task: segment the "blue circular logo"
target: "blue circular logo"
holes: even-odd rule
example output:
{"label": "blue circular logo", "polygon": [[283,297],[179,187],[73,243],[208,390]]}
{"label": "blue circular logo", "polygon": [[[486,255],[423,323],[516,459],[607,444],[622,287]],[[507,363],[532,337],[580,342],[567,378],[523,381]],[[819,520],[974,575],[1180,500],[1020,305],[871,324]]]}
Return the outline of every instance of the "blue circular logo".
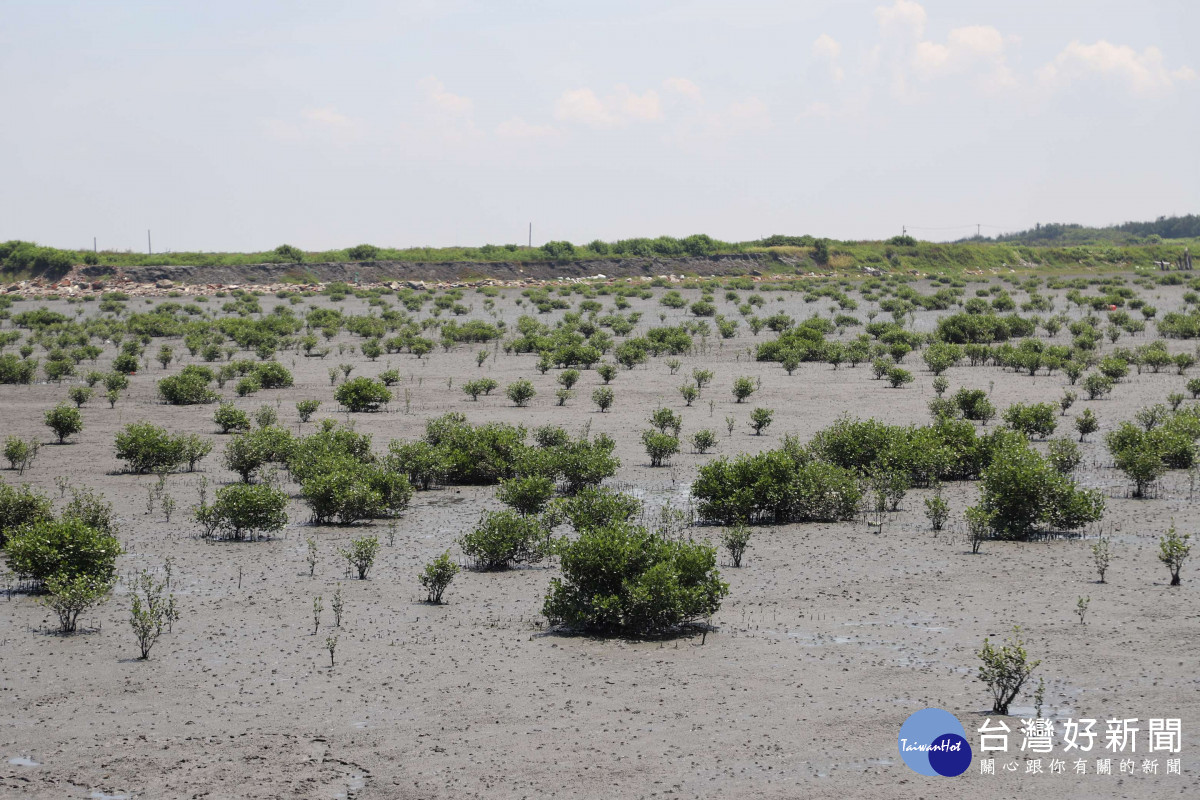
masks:
{"label": "blue circular logo", "polygon": [[962,774],[970,767],[973,755],[963,726],[955,716],[944,710],[935,708],[927,708],[911,714],[901,727],[898,738],[898,748],[904,763],[915,772],[923,775],[952,777]]}

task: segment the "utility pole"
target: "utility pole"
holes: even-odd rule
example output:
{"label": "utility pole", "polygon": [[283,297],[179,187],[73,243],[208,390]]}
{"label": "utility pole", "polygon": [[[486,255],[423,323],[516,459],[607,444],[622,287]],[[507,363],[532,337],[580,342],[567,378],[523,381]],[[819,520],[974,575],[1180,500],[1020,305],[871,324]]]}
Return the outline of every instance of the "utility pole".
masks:
{"label": "utility pole", "polygon": [[981,230],[981,226],[978,222],[977,225],[977,238],[981,238],[981,233],[980,228]]}
{"label": "utility pole", "polygon": [[147,231],[148,253],[152,255],[151,232],[149,228]]}
{"label": "utility pole", "polygon": [[94,253],[98,252],[97,245],[97,238],[93,236],[93,245]]}
{"label": "utility pole", "polygon": [[529,223],[528,246],[531,250],[532,246],[532,222]]}

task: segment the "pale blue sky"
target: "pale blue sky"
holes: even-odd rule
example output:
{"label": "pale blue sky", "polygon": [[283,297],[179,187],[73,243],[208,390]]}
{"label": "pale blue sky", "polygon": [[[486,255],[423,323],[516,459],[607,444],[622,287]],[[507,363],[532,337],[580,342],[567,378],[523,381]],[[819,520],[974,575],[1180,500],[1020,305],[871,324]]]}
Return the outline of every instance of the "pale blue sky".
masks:
{"label": "pale blue sky", "polygon": [[1200,56],[1194,48],[1200,5],[1187,2],[1130,3],[1089,0],[977,2],[511,2],[0,2],[0,153],[0,239],[23,238],[53,245],[143,249],[151,227],[157,250],[267,249],[283,242],[317,250],[364,242],[393,246],[522,242],[530,220],[536,242],[703,232],[731,241],[778,233],[881,239],[908,225],[925,238],[956,238],[972,229],[920,230],[981,223],[1009,230],[1054,220],[1097,224],[1200,211]]}

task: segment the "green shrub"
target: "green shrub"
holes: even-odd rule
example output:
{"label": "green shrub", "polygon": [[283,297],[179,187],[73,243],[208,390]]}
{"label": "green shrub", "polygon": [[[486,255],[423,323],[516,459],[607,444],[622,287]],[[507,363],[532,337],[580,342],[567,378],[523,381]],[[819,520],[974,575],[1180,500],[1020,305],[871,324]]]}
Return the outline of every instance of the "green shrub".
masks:
{"label": "green shrub", "polygon": [[145,473],[153,471],[172,471],[185,461],[186,436],[172,436],[165,429],[147,422],[129,423],[123,430],[116,435],[115,446],[117,458],[128,462],[128,469],[138,473]]}
{"label": "green shrub", "polygon": [[1060,474],[1023,440],[1009,441],[1001,443],[982,477],[980,506],[988,514],[994,535],[1004,538],[1025,538],[1041,525],[1058,530],[1074,530],[1101,518],[1104,507],[1104,497],[1098,492],[1078,488],[1071,480]]}
{"label": "green shrub", "polygon": [[563,577],[552,580],[542,611],[551,624],[569,629],[636,635],[665,633],[714,614],[729,591],[716,568],[715,549],[699,543],[667,541],[633,525],[616,525],[583,532],[577,540],[560,547]]}
{"label": "green shrub", "polygon": [[5,440],[4,456],[10,465],[10,469],[18,470],[18,475],[22,475],[26,468],[30,466],[41,446],[39,441],[34,438],[23,440],[16,436],[8,435]]}
{"label": "green shrub", "polygon": [[14,531],[24,526],[45,523],[53,520],[53,505],[50,499],[35,490],[27,483],[18,488],[11,486],[6,483],[0,483],[0,547],[5,546],[7,538]]}
{"label": "green shrub", "polygon": [[719,458],[701,467],[691,492],[698,502],[698,514],[701,519],[723,523],[770,521],[781,523],[791,521],[840,521],[853,519],[863,492],[856,477],[849,469],[818,461],[808,461],[785,449],[732,458]]}
{"label": "green shrub", "polygon": [[995,417],[996,411],[994,406],[988,399],[987,394],[984,390],[963,388],[958,389],[951,399],[963,415],[964,419],[981,422],[985,424]]}
{"label": "green shrub", "polygon": [[1097,373],[1090,373],[1083,380],[1082,387],[1090,400],[1095,400],[1111,392],[1113,387],[1113,381],[1110,377]]}
{"label": "green shrub", "polygon": [[391,400],[392,394],[383,383],[364,377],[359,377],[345,382],[335,390],[335,399],[343,406],[351,412],[372,412],[377,411]]}
{"label": "green shrub", "polygon": [[312,510],[314,523],[322,524],[335,521],[339,524],[348,525],[363,519],[395,516],[404,510],[410,502],[413,490],[406,476],[377,464],[366,464],[343,458],[323,463],[320,469],[307,477],[301,484],[301,494]]}
{"label": "green shrub", "polygon": [[256,393],[263,387],[256,376],[250,375],[240,379],[235,386],[235,392],[240,397],[245,397]]}
{"label": "green shrub", "polygon": [[716,445],[718,438],[715,432],[710,429],[703,429],[693,434],[691,439],[694,451],[699,454],[706,454]]}
{"label": "green shrub", "polygon": [[112,504],[106,501],[103,496],[85,488],[81,490],[72,490],[72,499],[64,509],[62,515],[64,519],[70,518],[79,520],[84,524],[107,534],[115,536],[119,530],[114,516]]}
{"label": "green shrub", "polygon": [[524,515],[533,515],[541,513],[553,497],[555,492],[554,482],[545,476],[531,475],[502,481],[496,495],[498,500]]}
{"label": "green shrub", "polygon": [[1171,575],[1170,585],[1175,586],[1181,585],[1181,568],[1189,556],[1191,548],[1189,533],[1181,536],[1177,533],[1174,525],[1172,525],[1165,536],[1159,540],[1160,550],[1158,556],[1160,561],[1168,567]]}
{"label": "green shrub", "polygon": [[999,648],[992,646],[988,638],[985,638],[982,648],[975,653],[983,663],[979,668],[978,678],[989,686],[993,694],[993,713],[1008,715],[1010,706],[1033,671],[1042,662],[1029,659],[1024,642],[1020,636],[1020,628],[1014,625],[1012,637]]}
{"label": "green shrub", "polygon": [[379,548],[379,539],[375,536],[352,539],[347,549],[338,551],[345,558],[351,568],[355,570],[360,580],[365,580],[369,571],[373,565]]}
{"label": "green shrub", "polygon": [[614,393],[612,389],[606,386],[602,386],[595,389],[592,394],[592,401],[602,413],[607,411],[612,405],[614,401]]}
{"label": "green shrub", "polygon": [[736,378],[733,385],[732,392],[736,399],[736,402],[741,403],[755,392],[757,387],[753,379],[744,376]]}
{"label": "green shrub", "polygon": [[471,425],[462,414],[451,413],[427,421],[424,441],[442,453],[445,479],[448,483],[461,484],[490,485],[515,474],[517,462],[525,452],[525,428],[498,423]]}
{"label": "green shrub", "polygon": [[90,386],[75,386],[68,390],[68,396],[75,404],[76,408],[80,408],[88,402],[92,398],[94,391]]}
{"label": "green shrub", "polygon": [[208,388],[209,380],[199,373],[185,373],[161,379],[158,383],[158,393],[161,399],[168,404],[177,405],[206,404],[218,400],[218,395]]}
{"label": "green shrub", "polygon": [[751,530],[749,526],[743,523],[738,523],[724,530],[721,539],[721,544],[729,554],[735,568],[740,568],[745,551],[748,547],[751,537]]}
{"label": "green shrub", "polygon": [[214,421],[220,429],[221,433],[228,433],[232,431],[246,431],[250,429],[250,421],[248,415],[243,411],[236,408],[232,403],[222,402],[214,413]]}
{"label": "green shrub", "polygon": [[287,430],[276,427],[268,427],[236,435],[227,443],[224,456],[225,467],[238,473],[243,482],[250,483],[253,479],[255,472],[268,463],[286,463],[289,459],[293,445],[293,439]]}
{"label": "green shrub", "polygon": [[43,581],[55,575],[70,578],[82,576],[105,582],[111,580],[115,571],[115,561],[122,551],[120,544],[114,535],[90,527],[77,518],[65,518],[59,521],[47,520],[24,526],[11,532],[6,545],[9,568],[22,578]]}
{"label": "green shrub", "polygon": [[651,429],[643,432],[641,438],[650,459],[650,467],[661,467],[669,464],[671,457],[679,452],[680,443],[677,437]]}
{"label": "green shrub", "polygon": [[0,384],[31,384],[36,376],[39,360],[26,358],[19,358],[16,354],[9,353],[0,355]]}
{"label": "green shrub", "polygon": [[262,535],[269,536],[283,528],[288,520],[286,509],[288,494],[265,484],[253,485],[243,483],[226,486],[217,490],[214,501],[211,505],[202,505],[196,509],[195,517],[203,525],[205,538],[232,540],[255,539]]}
{"label": "green shrub", "polygon": [[315,412],[320,408],[321,401],[313,399],[307,399],[296,402],[296,406],[299,418],[302,423],[307,423]]}
{"label": "green shrub", "polygon": [[1004,413],[1003,417],[1006,424],[1011,428],[1033,438],[1046,438],[1053,434],[1057,423],[1054,403],[1016,403],[1008,408]]}
{"label": "green shrub", "polygon": [[388,469],[405,474],[413,487],[424,490],[429,489],[445,480],[450,468],[446,454],[441,450],[424,441],[406,442],[397,440],[389,444]]}
{"label": "green shrub", "polygon": [[491,571],[505,569],[516,563],[538,563],[550,552],[549,529],[540,517],[523,515],[513,511],[500,511],[484,513],[478,526],[471,532],[460,538],[459,545],[465,555],[473,560],[476,569]]}
{"label": "green shrub", "polygon": [[255,365],[251,373],[262,389],[286,388],[293,386],[293,377],[289,370],[277,361],[264,361]]}
{"label": "green shrub", "polygon": [[48,577],[44,583],[49,596],[40,602],[52,610],[59,618],[60,632],[65,634],[75,632],[77,628],[77,619],[80,614],[103,600],[111,590],[112,582],[105,580],[100,580],[92,576],[59,574]]}
{"label": "green shrub", "polygon": [[532,382],[526,379],[521,379],[508,385],[506,392],[507,397],[518,407],[525,407],[528,403],[536,394],[536,392]]}
{"label": "green shrub", "polygon": [[55,434],[58,438],[58,443],[63,444],[66,438],[80,432],[83,428],[82,414],[79,410],[65,403],[61,403],[44,413],[44,422]]}
{"label": "green shrub", "polygon": [[642,503],[635,497],[604,488],[592,486],[584,488],[572,496],[555,502],[554,517],[564,517],[577,532],[602,528],[610,525],[630,523],[642,511]]}
{"label": "green shrub", "polygon": [[463,384],[463,391],[470,396],[473,400],[477,400],[479,395],[490,395],[490,392],[498,387],[498,382],[490,378],[481,378],[468,381]]}
{"label": "green shrub", "polygon": [[1070,475],[1083,459],[1077,444],[1072,440],[1064,437],[1052,440],[1048,447],[1048,459],[1057,472],[1063,475]]}
{"label": "green shrub", "polygon": [[420,576],[420,583],[427,591],[426,603],[441,604],[444,592],[459,571],[459,566],[450,560],[449,552],[447,551],[426,565]]}
{"label": "green shrub", "polygon": [[1085,409],[1080,416],[1076,418],[1074,424],[1076,429],[1080,434],[1080,442],[1084,441],[1087,435],[1096,432],[1099,428],[1099,424],[1094,412],[1090,409]]}
{"label": "green shrub", "polygon": [[891,388],[898,388],[914,380],[912,373],[898,366],[893,366],[888,371],[886,375],[888,381]]}
{"label": "green shrub", "polygon": [[764,430],[769,427],[772,421],[774,412],[770,409],[756,408],[751,412],[751,420],[750,424],[756,435],[761,435]]}

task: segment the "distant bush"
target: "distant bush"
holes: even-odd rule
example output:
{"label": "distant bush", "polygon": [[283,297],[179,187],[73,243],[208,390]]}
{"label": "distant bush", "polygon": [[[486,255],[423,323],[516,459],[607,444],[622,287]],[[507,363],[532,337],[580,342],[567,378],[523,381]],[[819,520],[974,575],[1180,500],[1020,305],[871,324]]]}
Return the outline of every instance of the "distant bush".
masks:
{"label": "distant bush", "polygon": [[158,383],[158,393],[164,402],[175,405],[208,404],[218,399],[218,395],[209,389],[208,385],[211,379],[207,379],[203,374],[185,372],[180,374],[161,379]]}
{"label": "distant bush", "polygon": [[384,465],[363,463],[345,459],[330,461],[317,472],[308,476],[301,484],[301,494],[312,510],[314,522],[320,524],[331,522],[347,525],[363,519],[394,516],[403,511],[411,500],[412,488],[404,474],[390,471]]}
{"label": "distant bush", "polygon": [[172,436],[165,429],[147,422],[129,423],[123,430],[116,435],[116,458],[128,462],[128,469],[138,473],[145,473],[153,471],[171,471],[185,462],[186,436]]}
{"label": "distant bush", "polygon": [[671,457],[679,452],[679,440],[676,436],[650,429],[643,432],[641,437],[652,467],[661,467],[669,464]]}
{"label": "distant bush", "polygon": [[464,554],[473,560],[478,570],[501,570],[518,563],[538,563],[549,553],[549,529],[540,517],[523,515],[513,511],[487,512],[473,531],[460,538],[459,544]]}
{"label": "distant bush", "polygon": [[592,394],[592,401],[602,413],[607,411],[612,405],[614,401],[614,393],[612,389],[606,386],[602,386],[595,389]]}
{"label": "distant bush", "polygon": [[534,515],[542,512],[555,494],[555,484],[551,479],[539,474],[502,481],[497,492],[497,499],[523,515]]}
{"label": "distant bush", "polygon": [[385,385],[380,382],[364,377],[360,377],[345,382],[335,390],[335,399],[351,412],[372,412],[377,411],[391,400],[392,394]]}
{"label": "distant bush", "polygon": [[827,463],[808,460],[784,449],[733,458],[719,458],[701,467],[691,492],[699,504],[699,518],[728,525],[738,522],[772,521],[778,523],[793,521],[839,521],[853,519],[863,492],[856,477],[850,470]]}
{"label": "distant bush", "polygon": [[63,444],[66,438],[80,432],[83,428],[82,414],[79,410],[64,403],[60,403],[45,413],[44,419],[45,423],[57,435],[59,444]]}
{"label": "distant bush", "polygon": [[616,524],[630,523],[642,511],[642,503],[636,497],[599,487],[587,487],[570,497],[555,501],[554,516],[566,519],[577,532],[602,528]]}
{"label": "distant bush", "polygon": [[195,513],[196,519],[203,525],[205,537],[232,540],[255,539],[261,534],[269,535],[282,529],[287,523],[286,507],[288,499],[287,493],[267,485],[233,484],[218,489],[213,504],[198,507]]}
{"label": "distant bush", "polygon": [[1005,423],[1011,428],[1033,438],[1047,438],[1053,434],[1057,424],[1056,413],[1056,405],[1052,403],[1015,403],[1006,410],[1003,416]]}
{"label": "distant bush", "polygon": [[0,384],[31,384],[36,374],[39,361],[35,359],[21,358],[14,354],[0,354]]}
{"label": "distant bush", "polygon": [[670,632],[686,624],[714,615],[728,592],[728,585],[721,581],[717,570],[715,550],[710,545],[662,539],[637,526],[617,525],[582,532],[577,540],[560,546],[563,577],[552,580],[542,611],[551,625],[576,630],[638,635]]}
{"label": "distant bush", "polygon": [[526,379],[522,379],[509,384],[506,390],[506,394],[511,401],[518,407],[524,407],[537,394],[531,381]]}
{"label": "distant bush", "polygon": [[221,433],[228,433],[232,431],[245,431],[250,429],[250,421],[246,412],[238,409],[231,403],[221,403],[214,414],[214,421],[220,429]]}

